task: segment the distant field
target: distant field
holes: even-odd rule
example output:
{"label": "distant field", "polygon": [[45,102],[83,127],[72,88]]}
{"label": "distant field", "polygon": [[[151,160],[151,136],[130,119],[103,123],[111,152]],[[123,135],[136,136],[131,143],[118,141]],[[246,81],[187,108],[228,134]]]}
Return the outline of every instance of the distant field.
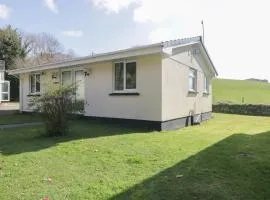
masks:
{"label": "distant field", "polygon": [[[238,80],[220,79],[217,79],[213,80],[213,102],[214,104],[219,103],[226,103],[243,104],[241,103],[250,104],[270,104],[270,85],[269,83],[265,83],[252,81]],[[242,97],[244,101],[242,103]]]}

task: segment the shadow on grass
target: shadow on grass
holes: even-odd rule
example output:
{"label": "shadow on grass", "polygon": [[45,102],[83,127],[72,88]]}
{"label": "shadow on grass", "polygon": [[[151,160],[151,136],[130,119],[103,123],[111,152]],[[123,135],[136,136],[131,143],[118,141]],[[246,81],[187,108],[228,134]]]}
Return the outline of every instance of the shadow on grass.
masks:
{"label": "shadow on grass", "polygon": [[154,200],[172,200],[186,200],[199,199],[206,200],[211,199],[216,200],[231,199],[255,200],[270,199],[270,131],[256,135],[236,134],[229,137],[175,165],[142,182],[111,198],[111,200],[121,199]]}
{"label": "shadow on grass", "polygon": [[100,120],[88,119],[76,119],[78,118],[70,120],[70,130],[68,134],[64,136],[60,137],[49,137],[45,136],[44,131],[44,125],[35,126],[31,127],[11,128],[5,129],[0,129],[0,153],[4,155],[9,155],[22,153],[27,152],[32,152],[37,151],[51,147],[63,142],[87,138],[92,138],[108,136],[121,135],[135,133],[145,133],[151,131],[146,128],[148,127],[141,127],[139,128],[131,124],[114,124]]}

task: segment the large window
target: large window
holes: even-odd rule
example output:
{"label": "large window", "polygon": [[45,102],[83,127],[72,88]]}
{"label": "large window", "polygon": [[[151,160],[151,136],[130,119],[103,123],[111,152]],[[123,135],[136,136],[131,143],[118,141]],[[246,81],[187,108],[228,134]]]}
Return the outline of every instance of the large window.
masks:
{"label": "large window", "polygon": [[191,91],[195,92],[197,89],[197,74],[196,70],[192,69],[190,69],[189,74],[189,91]]}
{"label": "large window", "polygon": [[40,74],[38,73],[34,74],[31,74],[30,77],[30,93],[33,94],[39,94],[40,92]]}
{"label": "large window", "polygon": [[204,79],[204,93],[209,93],[209,79],[210,78],[206,77]]}
{"label": "large window", "polygon": [[80,100],[84,99],[84,74],[83,70],[79,70],[75,71],[71,70],[72,71],[62,71],[62,85],[64,86],[68,86],[75,85],[75,96],[76,100]]}
{"label": "large window", "polygon": [[114,90],[117,91],[132,90],[136,89],[136,62],[134,61],[130,62],[121,62],[115,63],[114,68],[115,73],[114,80]]}

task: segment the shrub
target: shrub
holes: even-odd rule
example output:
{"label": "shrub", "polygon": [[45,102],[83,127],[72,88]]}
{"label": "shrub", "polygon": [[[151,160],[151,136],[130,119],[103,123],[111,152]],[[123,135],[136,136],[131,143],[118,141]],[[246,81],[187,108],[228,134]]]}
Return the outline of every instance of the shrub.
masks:
{"label": "shrub", "polygon": [[69,114],[78,114],[84,112],[84,100],[75,100],[75,91],[76,85],[72,85],[70,86],[57,86],[47,91],[39,97],[35,97],[30,100],[29,106],[33,108],[36,112],[40,112],[44,118],[46,130],[46,134],[49,136],[60,136],[64,135],[68,132],[69,128]]}

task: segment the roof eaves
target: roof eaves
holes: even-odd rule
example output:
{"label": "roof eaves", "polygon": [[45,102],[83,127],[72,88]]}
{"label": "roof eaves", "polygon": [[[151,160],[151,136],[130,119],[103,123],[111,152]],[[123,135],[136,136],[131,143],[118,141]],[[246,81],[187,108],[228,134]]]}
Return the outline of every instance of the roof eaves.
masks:
{"label": "roof eaves", "polygon": [[[122,50],[115,51],[106,53],[97,54],[93,56],[88,56],[72,59],[59,62],[45,64],[43,65],[39,65],[31,67],[25,68],[16,69],[7,71],[9,74],[17,74],[34,71],[39,71],[56,68],[68,67],[78,65],[97,62],[107,61],[108,59],[105,58],[114,58],[113,55],[118,55],[120,58],[122,54],[129,53],[132,57],[132,52],[134,52],[134,56],[139,55],[136,52],[141,51],[148,49],[153,49],[154,50],[150,50],[148,53],[156,53],[161,52],[162,43],[156,43],[154,44],[146,45],[142,46],[134,47]],[[147,54],[146,50],[145,55]]]}

